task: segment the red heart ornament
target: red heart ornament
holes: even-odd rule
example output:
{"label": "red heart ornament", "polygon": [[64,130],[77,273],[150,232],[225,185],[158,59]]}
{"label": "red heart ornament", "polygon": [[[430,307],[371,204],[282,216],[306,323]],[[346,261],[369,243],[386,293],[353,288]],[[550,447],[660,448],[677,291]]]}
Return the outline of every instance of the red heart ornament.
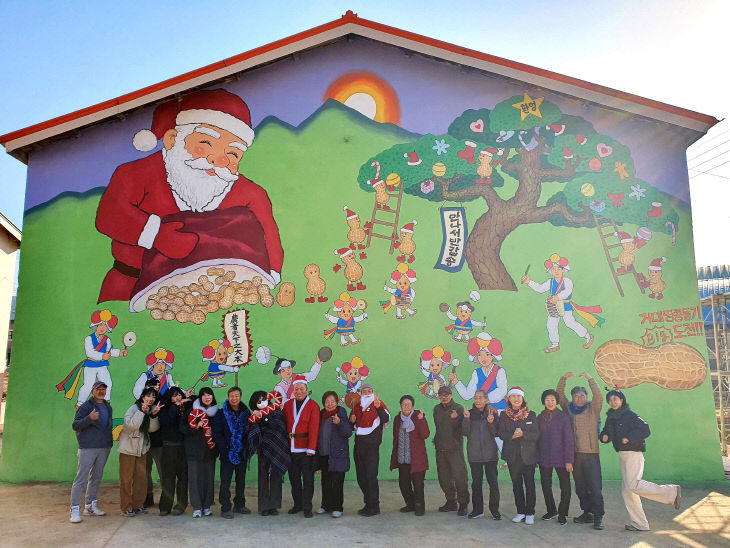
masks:
{"label": "red heart ornament", "polygon": [[470,129],[474,132],[482,133],[484,130],[484,123],[482,119],[478,119],[470,124]]}

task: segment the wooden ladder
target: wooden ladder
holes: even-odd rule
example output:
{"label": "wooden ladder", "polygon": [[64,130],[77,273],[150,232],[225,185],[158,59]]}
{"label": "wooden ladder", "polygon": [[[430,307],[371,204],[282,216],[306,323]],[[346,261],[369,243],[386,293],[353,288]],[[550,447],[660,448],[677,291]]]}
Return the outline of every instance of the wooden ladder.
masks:
{"label": "wooden ladder", "polygon": [[[601,217],[594,215],[593,216],[599,235],[601,239],[607,261],[620,296],[624,298],[624,293],[618,277],[628,274],[633,274],[636,283],[643,295],[645,290],[640,281],[639,276],[632,264],[628,269],[621,273],[617,273],[614,263],[619,261],[618,257],[612,257],[610,250],[622,247],[620,243],[609,244],[605,241],[609,237],[614,237],[614,234],[618,232],[618,228],[614,220]],[[603,232],[606,228],[610,229],[608,233]]]}
{"label": "wooden ladder", "polygon": [[[396,197],[397,205],[394,210],[390,209],[388,210],[377,208],[377,200],[374,204],[370,223],[371,223],[365,247],[370,248],[372,237],[390,240],[391,244],[388,252],[392,255],[394,251],[397,238],[397,230],[405,183],[402,180],[397,192],[386,191],[389,196]],[[393,222],[376,219],[376,215],[378,211],[388,214],[395,214],[395,218]],[[387,226],[392,228],[392,232],[388,235],[379,234],[375,232],[376,225],[380,225]]]}

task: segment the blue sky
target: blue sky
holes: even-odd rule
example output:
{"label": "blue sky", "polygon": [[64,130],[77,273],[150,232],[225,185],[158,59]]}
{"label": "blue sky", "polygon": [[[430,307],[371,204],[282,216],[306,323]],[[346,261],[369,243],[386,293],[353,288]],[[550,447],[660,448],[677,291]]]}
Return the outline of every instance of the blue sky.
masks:
{"label": "blue sky", "polygon": [[[112,98],[307,29],[340,17],[349,8],[359,16],[531,65],[555,71],[722,118],[730,114],[725,22],[730,15],[730,2],[657,0],[491,2],[486,0],[453,2],[423,0],[419,3],[372,0],[331,1],[209,2],[107,2],[3,0],[0,4],[0,40],[2,84],[0,88],[0,135]],[[21,227],[26,166],[3,153],[0,157],[0,211]],[[710,192],[718,185],[729,186],[720,157],[715,163],[706,163],[694,174]],[[722,145],[711,152],[696,148],[702,162],[715,157],[727,138],[721,136],[713,142]]]}

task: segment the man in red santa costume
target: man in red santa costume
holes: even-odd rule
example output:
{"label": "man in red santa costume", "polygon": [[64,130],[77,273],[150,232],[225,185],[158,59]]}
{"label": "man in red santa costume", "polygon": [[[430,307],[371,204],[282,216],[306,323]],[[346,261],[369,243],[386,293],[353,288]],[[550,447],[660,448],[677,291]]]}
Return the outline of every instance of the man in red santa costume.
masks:
{"label": "man in red santa costume", "polygon": [[[257,250],[257,258],[248,265],[273,286],[279,284],[283,258],[283,252],[269,197],[265,190],[238,173],[239,161],[254,139],[249,109],[240,97],[221,89],[196,91],[177,99],[172,99],[157,106],[153,115],[151,130],[142,130],[134,136],[134,146],[141,151],[153,150],[161,139],[163,149],[146,157],[118,167],[101,199],[97,212],[96,225],[98,230],[112,239],[113,266],[103,282],[98,302],[110,300],[130,300],[143,267],[145,250],[154,249],[171,260],[195,259],[200,250],[195,249],[202,236],[173,216],[186,212],[209,226],[219,223],[223,211],[234,207],[253,214],[252,223],[259,224],[265,240],[265,249]],[[246,236],[237,233],[236,238],[246,245]],[[221,249],[221,258],[228,258],[228,249]],[[236,258],[245,263],[246,256]]]}
{"label": "man in red santa costume", "polygon": [[365,506],[357,512],[360,516],[370,517],[380,513],[379,500],[378,470],[379,466],[379,450],[382,440],[382,431],[384,427],[390,420],[390,413],[385,405],[374,392],[373,387],[370,383],[363,383],[361,389],[361,397],[359,405],[355,405],[350,416],[350,422],[355,426],[354,463],[355,461],[357,482],[363,494]]}
{"label": "man in red santa costume", "polygon": [[308,397],[307,380],[304,375],[295,375],[292,381],[294,398],[289,400],[284,404],[283,411],[286,419],[290,445],[291,461],[289,469],[289,476],[294,504],[288,513],[293,515],[303,510],[305,518],[312,518],[312,501],[314,492],[315,456],[318,440],[319,429],[320,409],[319,405]]}

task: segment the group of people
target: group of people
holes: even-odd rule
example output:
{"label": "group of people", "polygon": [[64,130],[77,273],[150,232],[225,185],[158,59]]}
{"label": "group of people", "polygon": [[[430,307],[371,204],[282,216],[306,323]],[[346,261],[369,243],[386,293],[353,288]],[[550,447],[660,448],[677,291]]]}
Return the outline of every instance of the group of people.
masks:
{"label": "group of people", "polygon": [[[362,383],[360,399],[349,412],[339,404],[338,394],[330,390],[321,397],[322,408],[309,396],[307,376],[294,374],[289,400],[277,392],[254,391],[246,407],[239,386],[229,388],[226,401],[219,405],[211,389],[204,386],[196,396],[175,386],[159,391],[152,378],[125,415],[118,446],[121,513],[132,518],[152,505],[150,470],[152,438],[157,437],[160,451],[156,460],[161,479],[160,515],[182,515],[190,502],[194,518],[212,515],[216,461],[220,461],[219,501],[221,517],[231,519],[235,513],[249,514],[244,492],[247,464],[258,454],[258,512],[263,516],[277,515],[282,505],[282,482],[288,472],[294,505],[287,513],[312,518],[315,472],[321,470],[321,504],[316,513],[342,517],[344,477],[350,466],[350,437],[354,437],[354,464],[364,503],[358,514],[365,517],[380,514],[378,471],[383,429],[392,421],[393,443],[389,469],[398,471],[399,486],[405,504],[399,512],[425,515],[424,478],[429,466],[425,441],[432,435],[424,411],[416,409],[413,395],[400,397],[400,412],[393,417],[370,383]],[[681,507],[681,488],[677,485],[658,485],[642,480],[646,437],[651,433],[647,424],[628,407],[624,393],[616,389],[607,393],[608,411],[603,428],[599,433],[602,393],[594,379],[583,372],[593,396],[589,402],[587,388],[576,385],[566,397],[566,383],[575,373],[566,373],[555,388],[543,391],[541,398],[544,408],[538,415],[528,407],[523,389],[515,386],[508,391],[504,410],[489,404],[485,391],[476,390],[471,410],[453,401],[450,386],[441,386],[432,416],[438,481],[446,499],[439,512],[453,512],[472,519],[484,517],[483,476],[489,485],[488,510],[493,520],[501,520],[500,495],[497,479],[499,455],[508,465],[516,510],[514,523],[534,524],[536,502],[535,471],[538,467],[546,511],[541,520],[567,524],[571,495],[571,473],[582,513],[572,521],[603,529],[604,506],[598,442],[612,443],[620,457],[623,480],[622,494],[630,519],[625,529],[632,531],[649,530],[640,497]],[[82,498],[87,490],[83,515],[105,515],[98,505],[98,492],[103,470],[112,445],[112,412],[103,380],[94,383],[90,399],[78,408],[73,424],[79,443],[78,471],[71,492],[71,522],[81,522]],[[560,498],[557,506],[552,490],[553,471],[559,479]],[[467,459],[471,470],[471,513],[468,509]],[[231,485],[235,475],[235,493],[231,499]]]}

